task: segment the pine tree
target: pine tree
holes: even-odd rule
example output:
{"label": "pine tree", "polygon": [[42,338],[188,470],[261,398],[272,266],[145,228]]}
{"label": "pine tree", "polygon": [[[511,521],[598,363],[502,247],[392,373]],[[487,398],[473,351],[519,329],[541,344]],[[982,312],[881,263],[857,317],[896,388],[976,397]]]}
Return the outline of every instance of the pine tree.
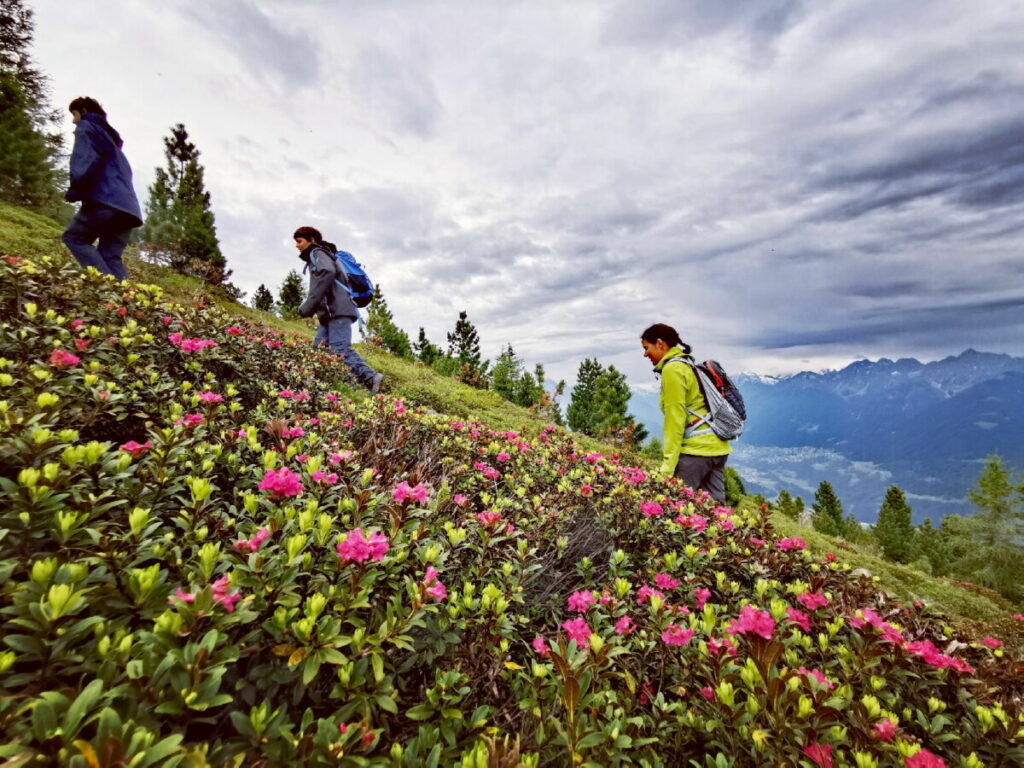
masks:
{"label": "pine tree", "polygon": [[915,550],[914,541],[915,530],[912,522],[911,507],[907,504],[903,491],[897,486],[893,485],[888,489],[878,514],[877,521],[871,533],[881,547],[886,558],[902,563],[909,563],[914,557]]}
{"label": "pine tree", "polygon": [[641,454],[654,461],[660,462],[663,457],[663,446],[661,440],[655,436],[651,436],[641,449]]}
{"label": "pine tree", "polygon": [[779,512],[787,517],[793,519],[797,518],[796,504],[790,493],[786,489],[782,489],[779,493],[776,502],[776,506]]}
{"label": "pine tree", "polygon": [[280,316],[287,319],[295,319],[298,315],[298,310],[305,297],[302,276],[293,269],[286,276],[278,292],[277,307]]}
{"label": "pine tree", "polygon": [[814,511],[812,518],[812,523],[815,530],[833,536],[841,536],[845,528],[842,505],[830,483],[822,480],[815,494],[815,501],[812,507]]}
{"label": "pine tree", "polygon": [[976,580],[996,590],[1005,597],[1015,601],[1024,598],[1024,486],[1013,481],[1010,471],[998,455],[988,457],[976,487],[969,492],[968,498],[978,510],[967,522],[967,530],[975,545],[958,566],[969,568]]}
{"label": "pine tree", "polygon": [[34,66],[29,52],[34,36],[33,12],[20,0],[0,0],[0,198],[51,215],[64,215],[71,210],[61,199],[61,190],[67,174],[59,168],[64,140],[59,130],[60,112],[49,106],[47,78]]}
{"label": "pine tree", "polygon": [[597,423],[594,400],[597,381],[604,372],[603,366],[595,359],[584,359],[579,366],[576,384],[573,389],[567,411],[567,423],[571,430],[595,437],[597,433]]}
{"label": "pine tree", "polygon": [[737,470],[727,465],[724,470],[724,479],[726,504],[732,507],[738,506],[743,497],[746,495],[745,485]]}
{"label": "pine tree", "polygon": [[171,129],[171,135],[164,139],[167,168],[157,168],[155,180],[150,187],[146,211],[146,222],[139,235],[141,252],[149,260],[168,264],[177,271],[198,277],[211,284],[218,285],[226,282],[231,273],[220,250],[209,192],[205,189],[204,168],[199,162],[200,152],[190,140],[184,125],[180,123]]}
{"label": "pine tree", "polygon": [[465,383],[480,388],[486,388],[487,384],[486,374],[489,365],[487,361],[481,362],[481,358],[479,337],[475,326],[468,320],[467,311],[461,311],[453,332],[447,334],[448,345],[448,356],[453,361],[457,377]]}
{"label": "pine tree", "polygon": [[511,344],[507,344],[502,350],[491,369],[490,388],[509,402],[515,402],[517,395],[517,387],[523,374],[521,361],[513,350]]}
{"label": "pine tree", "polygon": [[417,358],[421,362],[429,366],[442,356],[442,351],[428,340],[423,327],[419,327],[419,334],[417,342],[413,345]]}
{"label": "pine tree", "polygon": [[628,419],[628,403],[631,393],[625,375],[611,365],[596,379],[594,393],[594,413],[596,436],[616,438],[626,426]]}
{"label": "pine tree", "polygon": [[266,312],[273,312],[275,303],[273,295],[264,284],[260,284],[253,295],[252,304],[254,309]]}
{"label": "pine tree", "polygon": [[407,333],[396,325],[383,293],[381,286],[376,285],[374,296],[368,307],[368,319],[366,324],[365,335],[368,343],[401,358],[412,359],[413,355],[412,346]]}

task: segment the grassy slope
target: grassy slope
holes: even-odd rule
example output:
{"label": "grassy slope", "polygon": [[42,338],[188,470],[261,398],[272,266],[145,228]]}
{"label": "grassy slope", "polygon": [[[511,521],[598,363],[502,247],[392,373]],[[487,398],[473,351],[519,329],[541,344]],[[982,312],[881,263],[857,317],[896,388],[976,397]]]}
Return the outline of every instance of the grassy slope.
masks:
{"label": "grassy slope", "polygon": [[[823,535],[777,514],[773,520],[782,536],[801,536],[815,553],[834,552],[853,567],[866,569],[878,579],[879,587],[900,600],[923,600],[958,623],[980,622],[994,631],[1009,624],[1009,615],[1016,610],[993,593],[966,588],[950,580],[933,578],[920,571],[885,560],[876,555]],[[535,434],[547,423],[525,409],[512,405],[493,392],[477,390],[436,374],[421,364],[399,359],[378,350],[361,348],[368,362],[386,375],[386,390],[396,396],[458,418],[478,419],[496,428],[521,430]],[[62,229],[51,220],[0,202],[0,254],[31,256],[64,250],[59,238]],[[133,277],[138,282],[160,285],[167,294],[184,303],[208,294],[201,281],[177,274],[166,268],[145,263],[129,256],[126,260]],[[314,327],[311,321],[287,321],[225,300],[212,297],[231,312],[282,330],[298,333],[312,339]],[[585,438],[579,441],[587,449],[614,452],[612,447]]]}

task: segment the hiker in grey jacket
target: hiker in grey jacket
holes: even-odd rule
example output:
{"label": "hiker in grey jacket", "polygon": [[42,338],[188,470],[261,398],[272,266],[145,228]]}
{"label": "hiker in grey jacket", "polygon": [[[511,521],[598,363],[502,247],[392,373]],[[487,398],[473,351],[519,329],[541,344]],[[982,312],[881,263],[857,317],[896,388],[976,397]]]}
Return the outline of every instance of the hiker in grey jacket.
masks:
{"label": "hiker in grey jacket", "polygon": [[338,250],[330,243],[324,242],[319,231],[311,227],[304,226],[296,230],[293,236],[300,257],[305,263],[304,271],[309,271],[309,289],[306,297],[299,309],[299,316],[306,317],[317,316],[320,323],[313,344],[314,348],[324,345],[343,359],[358,381],[375,394],[379,391],[384,375],[374,371],[351,346],[352,324],[358,317],[358,311],[346,289],[347,277],[333,255]]}

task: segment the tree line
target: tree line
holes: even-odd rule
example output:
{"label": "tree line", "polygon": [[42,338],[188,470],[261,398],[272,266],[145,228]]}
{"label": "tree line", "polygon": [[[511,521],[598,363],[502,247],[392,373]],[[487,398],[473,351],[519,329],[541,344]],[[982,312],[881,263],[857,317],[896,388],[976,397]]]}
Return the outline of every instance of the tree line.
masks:
{"label": "tree line", "polygon": [[782,514],[812,525],[817,531],[877,550],[886,559],[912,566],[934,576],[953,578],[986,586],[1018,604],[1024,601],[1024,484],[998,455],[987,457],[977,483],[967,496],[976,509],[971,516],[946,515],[937,528],[929,517],[916,526],[912,519],[912,510],[903,491],[896,484],[888,488],[873,525],[864,526],[851,515],[844,515],[843,507],[831,484],[826,481],[820,483],[809,510],[801,496],[794,497],[786,490],[781,490],[773,506]]}

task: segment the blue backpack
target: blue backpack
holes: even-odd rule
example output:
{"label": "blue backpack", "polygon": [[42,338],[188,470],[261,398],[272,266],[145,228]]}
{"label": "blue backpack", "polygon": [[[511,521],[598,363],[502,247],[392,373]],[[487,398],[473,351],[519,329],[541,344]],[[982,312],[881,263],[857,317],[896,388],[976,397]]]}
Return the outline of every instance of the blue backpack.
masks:
{"label": "blue backpack", "polygon": [[370,304],[375,294],[375,287],[362,266],[352,254],[341,250],[331,253],[329,249],[324,249],[337,262],[346,277],[347,285],[339,280],[335,280],[336,284],[343,288],[350,296],[356,307],[363,308]]}

